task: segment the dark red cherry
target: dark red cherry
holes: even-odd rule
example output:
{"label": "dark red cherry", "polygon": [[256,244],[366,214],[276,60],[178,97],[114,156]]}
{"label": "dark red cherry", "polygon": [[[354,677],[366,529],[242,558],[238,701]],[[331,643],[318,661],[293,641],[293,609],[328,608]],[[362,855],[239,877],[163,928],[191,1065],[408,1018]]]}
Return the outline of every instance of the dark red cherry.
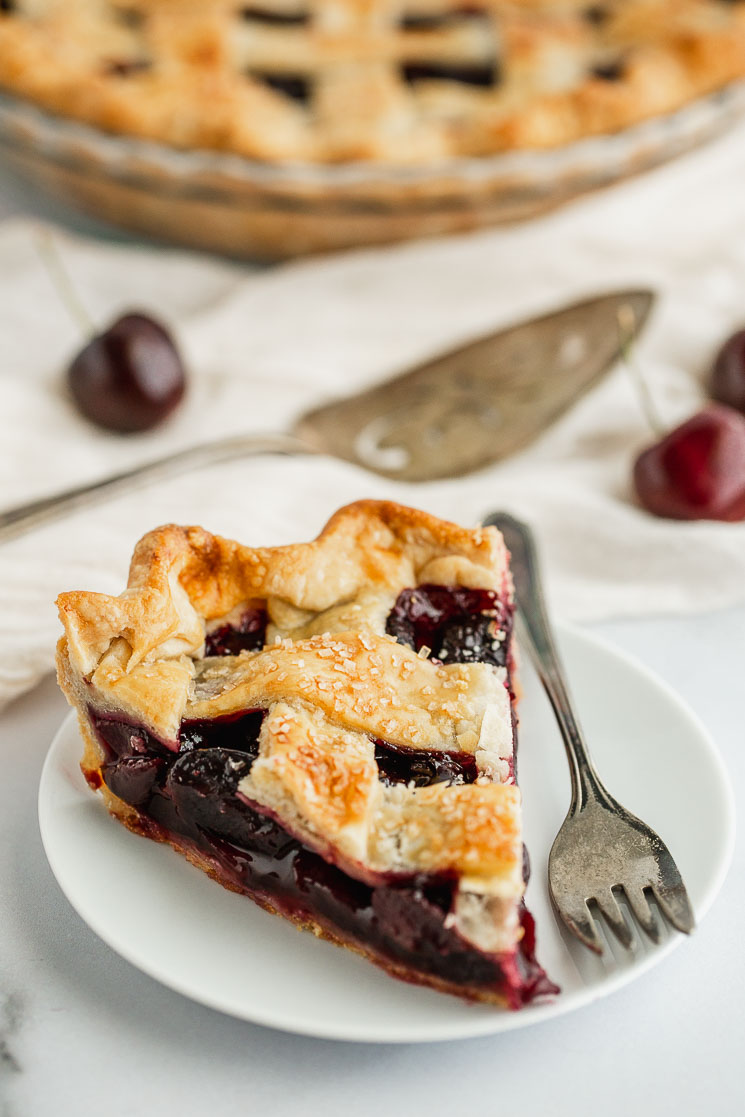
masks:
{"label": "dark red cherry", "polygon": [[745,417],[731,408],[715,403],[706,407],[641,453],[635,462],[633,476],[636,492],[642,505],[651,512],[662,517],[685,520],[700,520],[739,521],[745,519]]}
{"label": "dark red cherry", "polygon": [[745,413],[745,330],[741,330],[730,337],[721,348],[715,360],[710,379],[710,395],[718,401]]}
{"label": "dark red cherry", "polygon": [[106,429],[124,433],[148,430],[164,420],[181,401],[185,390],[185,371],[172,337],[163,326],[144,314],[130,313],[119,318],[102,333],[93,337],[74,359],[68,370],[69,386],[78,409],[95,424]]}

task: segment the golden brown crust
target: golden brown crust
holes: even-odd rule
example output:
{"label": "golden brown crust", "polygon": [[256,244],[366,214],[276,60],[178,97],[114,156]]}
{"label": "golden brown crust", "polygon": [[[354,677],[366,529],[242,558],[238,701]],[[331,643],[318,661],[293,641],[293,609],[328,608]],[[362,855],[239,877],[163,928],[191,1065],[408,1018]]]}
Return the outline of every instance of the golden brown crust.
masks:
{"label": "golden brown crust", "polygon": [[[103,785],[104,750],[93,725],[92,716],[111,716],[147,730],[176,751],[181,720],[199,722],[258,709],[265,711],[255,760],[237,786],[238,795],[357,879],[372,883],[386,874],[442,873],[459,878],[454,915],[456,929],[490,951],[513,948],[520,931],[515,909],[523,894],[520,800],[510,769],[514,743],[506,670],[483,663],[436,662],[385,634],[386,619],[400,591],[426,582],[495,590],[505,606],[513,593],[504,544],[496,529],[466,529],[388,502],[361,501],[338,511],[313,543],[275,548],[248,548],[198,529],[168,526],[148,534],[135,548],[127,589],[119,598],[79,591],[60,595],[59,606],[65,633],[58,646],[59,683],[79,715],[85,746],[82,767],[92,786]],[[470,753],[480,776],[475,783],[424,787],[380,782],[375,743],[380,740],[415,751]],[[249,605],[266,604],[271,621],[265,647],[235,655],[203,657],[205,630],[237,616]],[[131,829],[147,830],[148,823],[103,787],[108,808]],[[494,639],[500,638],[494,609]]]}
{"label": "golden brown crust", "polygon": [[509,896],[521,895],[522,852],[519,790],[512,784],[478,782],[473,785],[451,785],[440,783],[417,789],[415,795],[404,784],[388,789],[374,821],[372,859],[377,855],[382,866],[393,865],[395,869],[458,874],[466,890]]}
{"label": "golden brown crust", "polygon": [[[745,75],[745,14],[741,5],[712,0],[608,0],[594,5],[582,0],[486,0],[464,7],[462,0],[411,0],[402,7],[387,0],[347,0],[333,5],[326,0],[264,0],[253,9],[224,0],[135,0],[104,5],[85,0],[20,0],[0,16],[0,86],[51,110],[114,132],[159,140],[176,147],[220,149],[263,160],[334,162],[360,160],[424,163],[458,155],[483,155],[507,149],[558,146],[592,134],[615,132],[654,115],[668,113]],[[433,75],[436,66],[473,71],[471,82]],[[312,16],[304,22],[281,24],[281,14]]]}
{"label": "golden brown crust", "polygon": [[251,655],[205,660],[198,666],[193,700],[187,704],[186,715],[193,719],[230,714],[242,709],[263,708],[278,701],[309,704],[331,722],[413,748],[448,749],[475,754],[480,745],[480,726],[488,705],[496,706],[503,719],[510,715],[503,675],[484,663],[439,664],[421,656],[392,637],[370,633],[343,632],[271,645]]}
{"label": "golden brown crust", "polygon": [[298,832],[303,832],[315,846],[331,847],[353,860],[365,859],[367,851],[367,831],[378,797],[378,771],[369,737],[329,723],[321,714],[282,702],[276,702],[265,717],[260,738],[260,754],[240,789],[247,798],[270,807]]}
{"label": "golden brown crust", "polygon": [[140,663],[198,652],[204,640],[204,622],[225,616],[238,605],[256,597],[266,600],[270,615],[288,605],[310,615],[321,613],[372,588],[383,588],[394,595],[402,588],[427,582],[446,582],[510,592],[505,546],[495,528],[467,529],[391,502],[359,501],[337,511],[314,542],[274,548],[251,548],[211,534],[198,527],[165,526],[149,533],[137,544],[130,568],[127,591],[119,597],[74,590],[56,599],[72,656],[86,675],[93,671],[116,638],[126,639],[129,650],[126,669],[129,673]]}

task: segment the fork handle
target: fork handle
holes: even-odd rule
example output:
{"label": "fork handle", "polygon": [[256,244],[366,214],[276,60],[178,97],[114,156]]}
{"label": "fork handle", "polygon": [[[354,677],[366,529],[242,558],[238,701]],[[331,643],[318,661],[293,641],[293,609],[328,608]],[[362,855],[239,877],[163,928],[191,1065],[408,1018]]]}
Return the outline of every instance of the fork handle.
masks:
{"label": "fork handle", "polygon": [[155,481],[213,464],[264,453],[295,454],[318,452],[308,444],[289,434],[261,434],[257,435],[239,435],[198,445],[160,458],[89,484],[74,488],[0,512],[0,542],[22,535],[34,528],[83,508],[98,504],[110,496],[131,491],[148,481]]}
{"label": "fork handle", "polygon": [[516,620],[518,639],[526,646],[553,708],[566,750],[570,768],[572,791],[571,811],[579,810],[591,799],[606,799],[607,795],[593,764],[574,706],[554,640],[546,609],[535,541],[532,531],[526,524],[505,513],[496,513],[483,521],[488,525],[494,525],[501,531],[511,555],[511,566],[518,609]]}

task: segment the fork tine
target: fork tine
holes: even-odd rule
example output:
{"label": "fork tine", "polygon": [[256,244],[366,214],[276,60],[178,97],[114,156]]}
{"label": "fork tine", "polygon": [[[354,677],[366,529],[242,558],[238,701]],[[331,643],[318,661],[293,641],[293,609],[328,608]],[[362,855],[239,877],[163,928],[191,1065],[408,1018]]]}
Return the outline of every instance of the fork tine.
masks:
{"label": "fork tine", "polygon": [[659,943],[661,935],[660,927],[654,914],[650,907],[643,889],[626,884],[624,890],[627,901],[636,919],[643,930],[654,943]]}
{"label": "fork tine", "polygon": [[687,934],[691,933],[695,927],[695,918],[682,878],[673,864],[672,869],[666,867],[666,875],[668,879],[664,881],[659,879],[651,882],[651,889],[664,915],[677,930]]}
{"label": "fork tine", "polygon": [[584,900],[577,900],[572,903],[556,903],[557,909],[570,931],[598,955],[603,955],[603,946],[587,904]]}
{"label": "fork tine", "polygon": [[694,916],[682,879],[667,847],[653,830],[619,803],[605,788],[593,765],[576,713],[552,635],[542,588],[535,542],[530,528],[506,514],[496,514],[487,521],[499,527],[512,557],[511,564],[517,604],[517,638],[526,645],[556,717],[570,765],[572,794],[570,807],[550,850],[548,868],[550,894],[557,909],[570,931],[598,955],[604,951],[588,902],[596,906],[620,944],[628,950],[635,941],[633,920],[626,920],[613,890],[623,891],[624,878],[632,883],[626,894],[630,910],[653,941],[659,941],[661,921],[654,918],[645,893],[650,888],[664,917],[677,929],[688,934],[694,927]]}
{"label": "fork tine", "polygon": [[625,949],[630,949],[633,941],[632,933],[612,891],[610,889],[605,892],[598,891],[593,898],[617,939]]}

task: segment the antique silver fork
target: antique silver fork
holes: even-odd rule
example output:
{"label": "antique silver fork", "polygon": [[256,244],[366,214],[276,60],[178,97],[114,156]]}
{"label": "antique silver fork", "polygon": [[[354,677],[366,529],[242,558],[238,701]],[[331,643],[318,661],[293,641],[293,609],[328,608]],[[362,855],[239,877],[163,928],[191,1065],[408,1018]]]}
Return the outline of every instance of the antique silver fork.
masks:
{"label": "antique silver fork", "polygon": [[528,526],[504,513],[495,513],[483,521],[499,528],[511,553],[517,605],[517,635],[529,653],[556,715],[570,766],[572,794],[570,808],[550,851],[548,871],[550,895],[557,911],[570,931],[599,955],[604,949],[588,904],[595,903],[618,940],[627,950],[633,945],[632,931],[617,902],[621,892],[642,929],[655,943],[660,941],[660,928],[648,900],[652,894],[665,918],[680,932],[690,933],[695,925],[693,911],[681,876],[671,854],[657,834],[614,799],[600,780],[591,758],[574,709],[547,618],[534,539]]}

